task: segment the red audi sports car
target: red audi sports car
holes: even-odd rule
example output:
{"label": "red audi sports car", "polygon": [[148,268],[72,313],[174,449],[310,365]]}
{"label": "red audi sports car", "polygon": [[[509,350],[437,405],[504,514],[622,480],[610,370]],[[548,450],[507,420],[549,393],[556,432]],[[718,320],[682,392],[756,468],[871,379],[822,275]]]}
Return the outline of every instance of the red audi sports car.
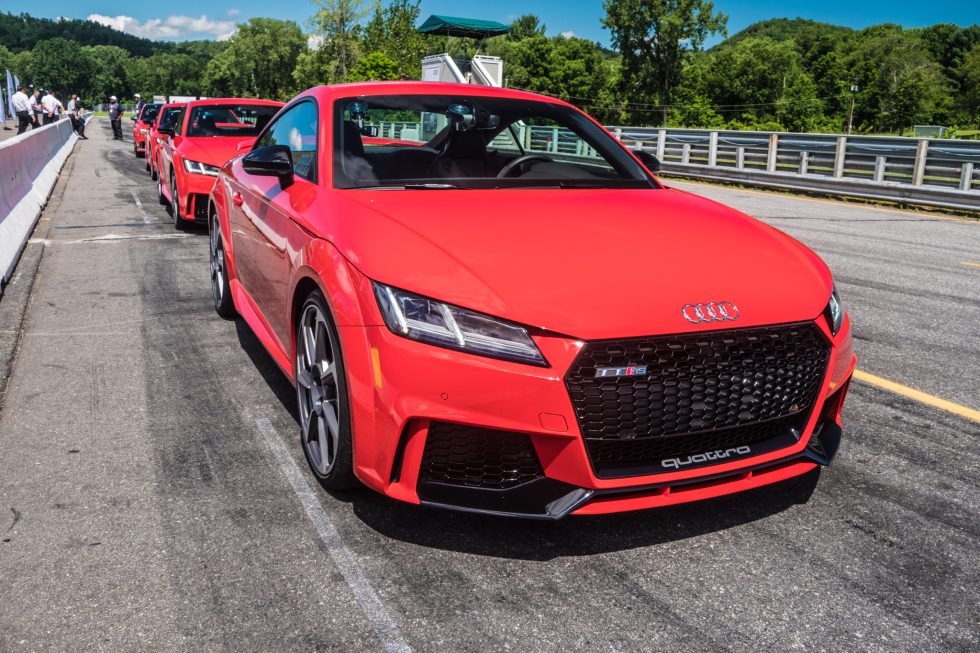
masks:
{"label": "red audi sports car", "polygon": [[146,168],[153,180],[157,180],[159,145],[160,141],[171,137],[165,134],[160,134],[158,130],[162,127],[172,130],[174,125],[180,120],[180,113],[185,105],[184,103],[174,103],[163,105],[150,125],[147,136],[146,153]]}
{"label": "red audi sports car", "polygon": [[208,197],[220,167],[237,153],[241,146],[250,144],[282,106],[282,102],[264,100],[232,98],[193,101],[186,104],[172,128],[159,127],[156,132],[171,137],[159,142],[158,191],[161,203],[170,203],[175,227],[182,230],[195,222],[206,225],[207,217]]}
{"label": "red audi sports car", "polygon": [[440,83],[396,82],[317,87],[297,96],[266,126],[254,144],[221,167],[208,207],[212,290],[218,314],[243,317],[296,388],[302,447],[314,475],[327,488],[350,488],[356,481],[401,501],[471,511],[544,519],[664,506],[738,492],[801,475],[831,462],[842,438],[841,411],[854,365],[850,326],[826,264],[806,246],[773,228],[713,201],[663,186],[652,173],[660,165],[648,153],[633,154],[583,112],[560,100],[512,90]]}
{"label": "red audi sports car", "polygon": [[133,131],[134,153],[137,157],[145,155],[146,151],[147,135],[150,127],[163,105],[160,103],[148,103],[143,106],[138,115],[130,116],[133,123]]}

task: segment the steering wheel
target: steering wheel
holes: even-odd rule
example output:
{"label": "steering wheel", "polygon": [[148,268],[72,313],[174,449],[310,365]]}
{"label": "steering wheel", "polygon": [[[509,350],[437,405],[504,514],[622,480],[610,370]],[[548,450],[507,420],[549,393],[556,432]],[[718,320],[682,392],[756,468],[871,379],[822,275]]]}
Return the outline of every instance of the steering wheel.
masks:
{"label": "steering wheel", "polygon": [[498,178],[503,178],[508,176],[514,169],[519,167],[528,162],[536,160],[546,162],[553,162],[552,158],[546,155],[538,153],[529,153],[518,157],[504,166],[496,176]]}

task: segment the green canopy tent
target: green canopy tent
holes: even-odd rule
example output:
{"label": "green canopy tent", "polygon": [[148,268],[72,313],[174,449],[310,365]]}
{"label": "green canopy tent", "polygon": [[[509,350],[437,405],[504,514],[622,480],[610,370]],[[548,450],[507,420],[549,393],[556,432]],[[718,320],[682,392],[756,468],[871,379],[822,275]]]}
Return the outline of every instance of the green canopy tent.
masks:
{"label": "green canopy tent", "polygon": [[501,23],[494,21],[472,19],[435,15],[431,15],[418,29],[419,33],[478,39],[482,40],[491,37],[510,33],[510,27]]}

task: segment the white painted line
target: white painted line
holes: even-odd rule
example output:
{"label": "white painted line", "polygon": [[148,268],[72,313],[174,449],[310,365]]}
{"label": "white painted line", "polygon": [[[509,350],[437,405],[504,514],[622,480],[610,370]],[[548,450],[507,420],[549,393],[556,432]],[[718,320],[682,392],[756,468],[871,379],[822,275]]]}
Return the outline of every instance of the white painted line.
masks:
{"label": "white painted line", "polygon": [[402,636],[397,626],[388,613],[316,497],[289,453],[281,438],[268,419],[262,418],[255,420],[267,444],[279,463],[286,477],[300,501],[339,571],[346,581],[359,605],[386,651],[390,652],[411,653],[412,649]]}
{"label": "white painted line", "polygon": [[131,190],[130,193],[142,216],[144,223],[149,224],[153,222],[149,216],[144,209],[142,204],[135,191]]}
{"label": "white painted line", "polygon": [[114,242],[132,240],[155,240],[182,239],[192,237],[190,234],[183,234],[176,233],[172,234],[129,235],[110,234],[89,238],[66,240],[35,238],[29,240],[28,244],[41,244],[46,246],[56,244],[76,244],[89,243]]}

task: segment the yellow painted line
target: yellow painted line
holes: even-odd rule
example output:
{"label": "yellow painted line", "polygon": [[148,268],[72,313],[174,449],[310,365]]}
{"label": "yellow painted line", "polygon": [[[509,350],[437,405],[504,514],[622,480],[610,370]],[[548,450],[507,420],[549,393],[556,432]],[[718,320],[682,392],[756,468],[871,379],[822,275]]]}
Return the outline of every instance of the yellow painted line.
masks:
{"label": "yellow painted line", "polygon": [[980,268],[980,263],[968,262],[964,262],[966,261],[960,263],[961,265],[977,267]]}
{"label": "yellow painted line", "polygon": [[954,414],[976,422],[980,423],[980,411],[945,400],[923,392],[865,372],[860,370],[855,370],[853,375],[856,379],[922,403]]}

